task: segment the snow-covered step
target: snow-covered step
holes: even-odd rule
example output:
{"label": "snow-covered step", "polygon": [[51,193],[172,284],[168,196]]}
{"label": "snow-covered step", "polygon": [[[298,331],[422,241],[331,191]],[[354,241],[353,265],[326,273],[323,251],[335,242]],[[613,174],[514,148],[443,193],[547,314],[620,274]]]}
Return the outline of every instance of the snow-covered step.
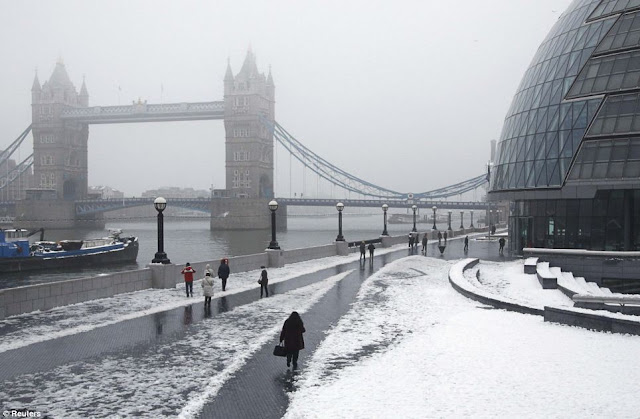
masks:
{"label": "snow-covered step", "polygon": [[524,265],[524,273],[527,274],[536,274],[536,270],[538,262],[538,258],[536,257],[530,257],[525,260]]}
{"label": "snow-covered step", "polygon": [[550,272],[549,267],[549,262],[541,262],[537,264],[536,273],[538,279],[543,289],[557,289],[557,278]]}
{"label": "snow-covered step", "polygon": [[[581,287],[575,280],[571,272],[561,272],[559,268],[551,268],[551,273],[557,276],[558,283],[558,287],[568,296],[572,296],[576,294],[581,294],[585,292],[584,288]],[[558,269],[560,272],[554,270]]]}

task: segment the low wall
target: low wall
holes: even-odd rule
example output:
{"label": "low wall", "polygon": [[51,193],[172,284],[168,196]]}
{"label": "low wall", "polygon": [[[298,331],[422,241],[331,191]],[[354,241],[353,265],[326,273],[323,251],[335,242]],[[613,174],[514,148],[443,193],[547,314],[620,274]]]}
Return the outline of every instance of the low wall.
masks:
{"label": "low wall", "polygon": [[474,287],[464,277],[464,271],[471,268],[476,265],[479,261],[478,259],[464,259],[453,266],[449,272],[449,281],[454,289],[463,295],[473,300],[498,308],[527,314],[542,315],[544,310],[528,306],[504,299],[496,295],[492,295]]}
{"label": "low wall", "polygon": [[603,279],[620,280],[640,280],[640,252],[612,251],[598,251],[562,249],[523,248],[524,257],[537,257],[541,260],[549,262],[550,266],[560,267],[564,271],[571,272],[576,276],[580,276],[603,287]]}
{"label": "low wall", "polygon": [[55,282],[0,290],[0,319],[14,315],[39,310],[45,310],[60,306],[101,298],[110,297],[114,295],[151,288],[152,278],[150,269],[127,271],[94,277]]}
{"label": "low wall", "polygon": [[335,244],[330,244],[326,245],[299,249],[285,250],[284,253],[284,259],[286,263],[295,263],[315,259],[328,257],[337,255],[337,248]]}
{"label": "low wall", "polygon": [[559,323],[572,326],[577,326],[593,330],[617,333],[626,333],[636,335],[640,335],[640,322],[638,322],[597,314],[592,314],[569,309],[563,309],[556,307],[544,307],[544,321]]}

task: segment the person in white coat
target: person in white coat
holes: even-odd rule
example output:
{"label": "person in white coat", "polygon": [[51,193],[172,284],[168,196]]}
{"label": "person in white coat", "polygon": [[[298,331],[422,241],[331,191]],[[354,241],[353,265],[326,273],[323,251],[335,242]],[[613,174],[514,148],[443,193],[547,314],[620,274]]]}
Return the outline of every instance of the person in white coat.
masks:
{"label": "person in white coat", "polygon": [[211,299],[213,295],[213,287],[214,281],[212,277],[210,272],[206,272],[205,276],[202,280],[201,285],[203,289],[203,293],[205,297],[205,307],[208,306],[210,307],[211,303]]}

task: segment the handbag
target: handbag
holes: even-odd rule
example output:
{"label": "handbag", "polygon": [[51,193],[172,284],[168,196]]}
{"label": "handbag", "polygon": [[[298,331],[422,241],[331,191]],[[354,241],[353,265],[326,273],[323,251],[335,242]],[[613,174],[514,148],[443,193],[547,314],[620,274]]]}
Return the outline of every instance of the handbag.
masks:
{"label": "handbag", "polygon": [[262,284],[262,280],[260,278],[257,282],[259,282],[257,283],[261,285]]}
{"label": "handbag", "polygon": [[287,356],[287,352],[285,348],[285,347],[279,344],[280,345],[276,345],[273,351],[273,355],[276,356],[281,357],[285,357]]}

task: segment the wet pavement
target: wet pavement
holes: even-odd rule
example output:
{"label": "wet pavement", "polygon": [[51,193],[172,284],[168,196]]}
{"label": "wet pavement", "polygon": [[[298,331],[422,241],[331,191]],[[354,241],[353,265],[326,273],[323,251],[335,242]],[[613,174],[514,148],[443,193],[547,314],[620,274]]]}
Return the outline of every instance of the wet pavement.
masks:
{"label": "wet pavement", "polygon": [[[53,339],[0,353],[0,388],[9,386],[30,374],[37,374],[44,379],[56,369],[77,366],[79,361],[94,364],[107,360],[129,359],[151,354],[158,349],[187,340],[198,331],[197,326],[207,319],[260,301],[259,291],[255,289],[213,299],[211,311],[205,311],[202,302],[117,323],[85,332]],[[285,358],[277,358],[272,355],[273,346],[277,344],[278,336],[274,334],[272,340],[256,351],[232,377],[228,379],[214,397],[206,402],[200,417],[251,418],[277,418],[282,416],[288,405],[287,392],[293,391],[296,372],[286,369]],[[298,369],[304,369],[305,363],[329,330],[349,309],[363,281],[386,264],[409,255],[420,254],[420,249],[406,249],[374,257],[373,261],[347,263],[269,285],[271,298],[353,269],[303,315],[307,332],[305,336],[305,350],[301,351]],[[463,238],[449,240],[443,255],[437,249],[437,242],[429,242],[427,256],[450,260],[466,257],[478,257],[484,260],[510,260],[509,256],[499,255],[497,240],[491,241],[470,239],[469,252],[463,253]],[[12,407],[31,407],[27,406],[14,406],[16,402],[28,404],[29,399],[13,400]]]}

